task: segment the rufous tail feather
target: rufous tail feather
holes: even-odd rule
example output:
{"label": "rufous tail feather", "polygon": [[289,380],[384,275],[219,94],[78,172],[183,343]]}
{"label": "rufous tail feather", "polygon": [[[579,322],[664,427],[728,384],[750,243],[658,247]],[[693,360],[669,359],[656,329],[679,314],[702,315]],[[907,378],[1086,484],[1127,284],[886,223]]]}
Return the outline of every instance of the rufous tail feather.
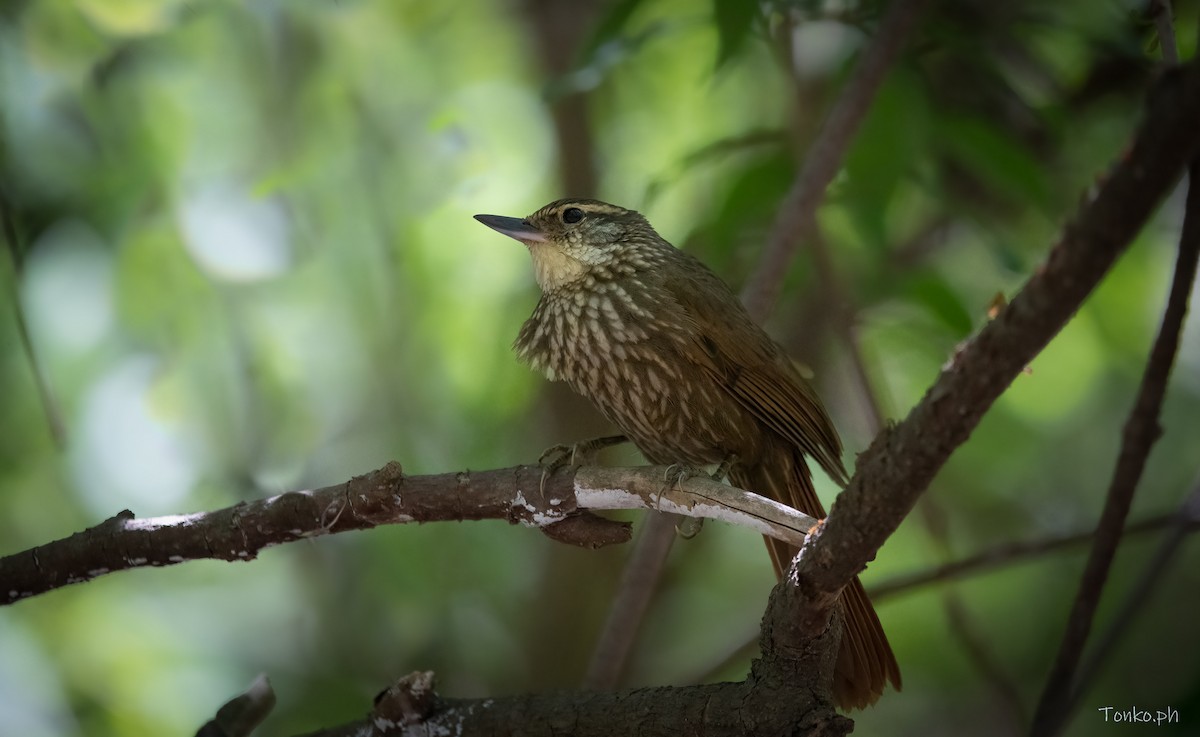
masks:
{"label": "rufous tail feather", "polygon": [[[880,622],[860,581],[856,576],[841,594],[845,622],[835,670],[833,693],[837,706],[843,710],[860,709],[873,704],[881,695],[886,683],[890,682],[898,691],[901,687],[901,678],[898,665]],[[825,512],[816,494],[807,465],[797,451],[780,451],[768,462],[751,467],[735,466],[730,473],[730,482],[734,485],[777,500],[811,516],[824,519]],[[798,548],[767,536],[766,541],[777,576],[782,576],[798,552]]]}

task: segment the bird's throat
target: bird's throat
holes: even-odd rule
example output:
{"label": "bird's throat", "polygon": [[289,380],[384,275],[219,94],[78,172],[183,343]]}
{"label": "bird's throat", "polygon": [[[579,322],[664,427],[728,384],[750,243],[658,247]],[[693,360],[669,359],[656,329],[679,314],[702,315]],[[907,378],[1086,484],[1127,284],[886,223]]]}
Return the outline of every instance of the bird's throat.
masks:
{"label": "bird's throat", "polygon": [[552,292],[564,286],[579,280],[584,276],[587,267],[582,262],[565,253],[560,247],[553,243],[535,243],[528,243],[535,271],[535,277],[543,292]]}

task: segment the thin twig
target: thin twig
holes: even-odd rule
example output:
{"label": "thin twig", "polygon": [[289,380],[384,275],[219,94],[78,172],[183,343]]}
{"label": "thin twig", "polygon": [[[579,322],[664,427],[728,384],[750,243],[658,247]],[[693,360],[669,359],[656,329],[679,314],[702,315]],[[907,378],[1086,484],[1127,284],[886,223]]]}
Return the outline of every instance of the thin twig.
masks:
{"label": "thin twig", "polygon": [[[932,585],[966,579],[1044,557],[1051,553],[1087,543],[1094,539],[1095,529],[1034,540],[1002,544],[959,560],[908,574],[903,574],[867,587],[868,596],[876,606],[899,595],[915,592]],[[706,683],[735,664],[749,659],[757,649],[756,635],[747,635],[706,666],[698,669],[692,674],[677,680],[682,683]],[[1185,536],[1200,529],[1200,512],[1183,519],[1176,513],[1157,515],[1129,525],[1124,534],[1130,536],[1166,530]]]}
{"label": "thin twig", "polygon": [[759,322],[766,318],[776,300],[789,264],[803,241],[813,230],[817,210],[824,197],[825,191],[841,167],[845,155],[887,73],[906,44],[929,0],[897,0],[892,3],[846,85],[824,122],[808,153],[801,170],[782,203],[770,233],[764,254],[742,292],[742,298],[752,316]]}
{"label": "thin twig", "polygon": [[1006,672],[989,645],[990,639],[980,634],[969,612],[955,591],[945,591],[943,598],[943,606],[952,632],[965,651],[969,661],[996,694],[1011,719],[1012,732],[1015,733],[1026,720],[1025,706],[1021,702],[1020,693],[1010,674]]}
{"label": "thin twig", "polygon": [[824,237],[819,228],[814,228],[812,239],[813,262],[822,287],[830,322],[844,346],[852,367],[852,376],[866,411],[870,435],[877,434],[885,425],[885,411],[877,390],[870,377],[866,362],[855,332],[858,309],[851,299],[834,264]]}
{"label": "thin twig", "polygon": [[59,450],[65,449],[67,441],[67,432],[57,400],[32,342],[23,306],[21,302],[19,285],[20,277],[19,238],[12,206],[4,193],[0,190],[0,230],[6,242],[10,265],[8,277],[12,286],[9,292],[19,340],[28,363],[52,440]]}
{"label": "thin twig", "polygon": [[598,638],[583,683],[584,688],[608,690],[616,687],[625,668],[632,648],[655,593],[676,535],[675,528],[679,516],[662,513],[651,513],[646,516],[640,535],[623,569],[621,579],[604,625]]}
{"label": "thin twig", "polygon": [[1150,0],[1147,11],[1154,20],[1163,59],[1169,65],[1175,65],[1180,62],[1173,24],[1173,12],[1170,0]]}
{"label": "thin twig", "polygon": [[1200,256],[1200,186],[1196,186],[1200,172],[1200,163],[1193,163],[1175,273],[1160,328],[1149,357],[1134,406],[1124,426],[1121,446],[1094,541],[1057,656],[1036,710],[1031,732],[1034,737],[1048,737],[1059,732],[1068,720],[1076,672],[1115,553],[1120,542],[1125,521],[1151,449],[1162,432],[1159,419],[1171,369],[1176,355]]}
{"label": "thin twig", "polygon": [[[1013,543],[1005,543],[954,562],[943,564],[930,569],[898,576],[867,588],[873,602],[878,602],[934,584],[964,579],[1041,557],[1047,554],[1089,542],[1095,537],[1095,529],[1035,540]],[[1163,514],[1130,525],[1126,530],[1126,535],[1130,535],[1156,531],[1172,526],[1176,519],[1174,514]],[[1200,521],[1193,521],[1184,528],[1187,533],[1200,529]]]}
{"label": "thin twig", "polygon": [[1200,481],[1193,488],[1174,516],[1172,526],[1141,575],[1135,578],[1136,582],[1095,647],[1091,655],[1080,668],[1075,690],[1071,696],[1071,707],[1073,711],[1097,676],[1124,634],[1129,631],[1134,620],[1150,600],[1154,591],[1162,581],[1170,563],[1174,560],[1190,530],[1200,521]]}

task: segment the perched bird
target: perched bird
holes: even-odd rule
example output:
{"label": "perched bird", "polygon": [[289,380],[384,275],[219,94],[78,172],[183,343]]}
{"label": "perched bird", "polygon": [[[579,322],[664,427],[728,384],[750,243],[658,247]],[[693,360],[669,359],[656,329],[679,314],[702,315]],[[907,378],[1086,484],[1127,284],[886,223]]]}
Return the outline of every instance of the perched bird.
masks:
{"label": "perched bird", "polygon": [[[518,357],[554,380],[564,381],[588,399],[632,441],[652,464],[699,466],[729,462],[729,479],[736,486],[758,492],[821,519],[826,515],[814,489],[805,457],[812,458],[839,486],[847,483],[839,438],[821,402],[784,351],[751,318],[730,288],[701,262],[662,239],[640,213],[594,200],[553,201],[525,219],[477,214],[476,220],[528,246],[542,296],[513,345]],[[876,701],[888,681],[900,688],[899,667],[873,608],[857,578],[842,593],[846,623],[835,670],[834,697],[841,709],[862,708]],[[781,576],[798,550],[790,545],[766,538],[776,573]]]}

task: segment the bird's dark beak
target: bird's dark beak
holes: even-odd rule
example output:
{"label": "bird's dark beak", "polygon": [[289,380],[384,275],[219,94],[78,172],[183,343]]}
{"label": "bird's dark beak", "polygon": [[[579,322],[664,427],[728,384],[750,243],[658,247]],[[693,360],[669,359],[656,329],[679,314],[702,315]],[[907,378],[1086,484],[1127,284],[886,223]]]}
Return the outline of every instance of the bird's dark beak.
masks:
{"label": "bird's dark beak", "polygon": [[544,242],[548,239],[541,231],[526,220],[510,217],[482,214],[478,214],[473,217],[485,225],[501,233],[524,243]]}

